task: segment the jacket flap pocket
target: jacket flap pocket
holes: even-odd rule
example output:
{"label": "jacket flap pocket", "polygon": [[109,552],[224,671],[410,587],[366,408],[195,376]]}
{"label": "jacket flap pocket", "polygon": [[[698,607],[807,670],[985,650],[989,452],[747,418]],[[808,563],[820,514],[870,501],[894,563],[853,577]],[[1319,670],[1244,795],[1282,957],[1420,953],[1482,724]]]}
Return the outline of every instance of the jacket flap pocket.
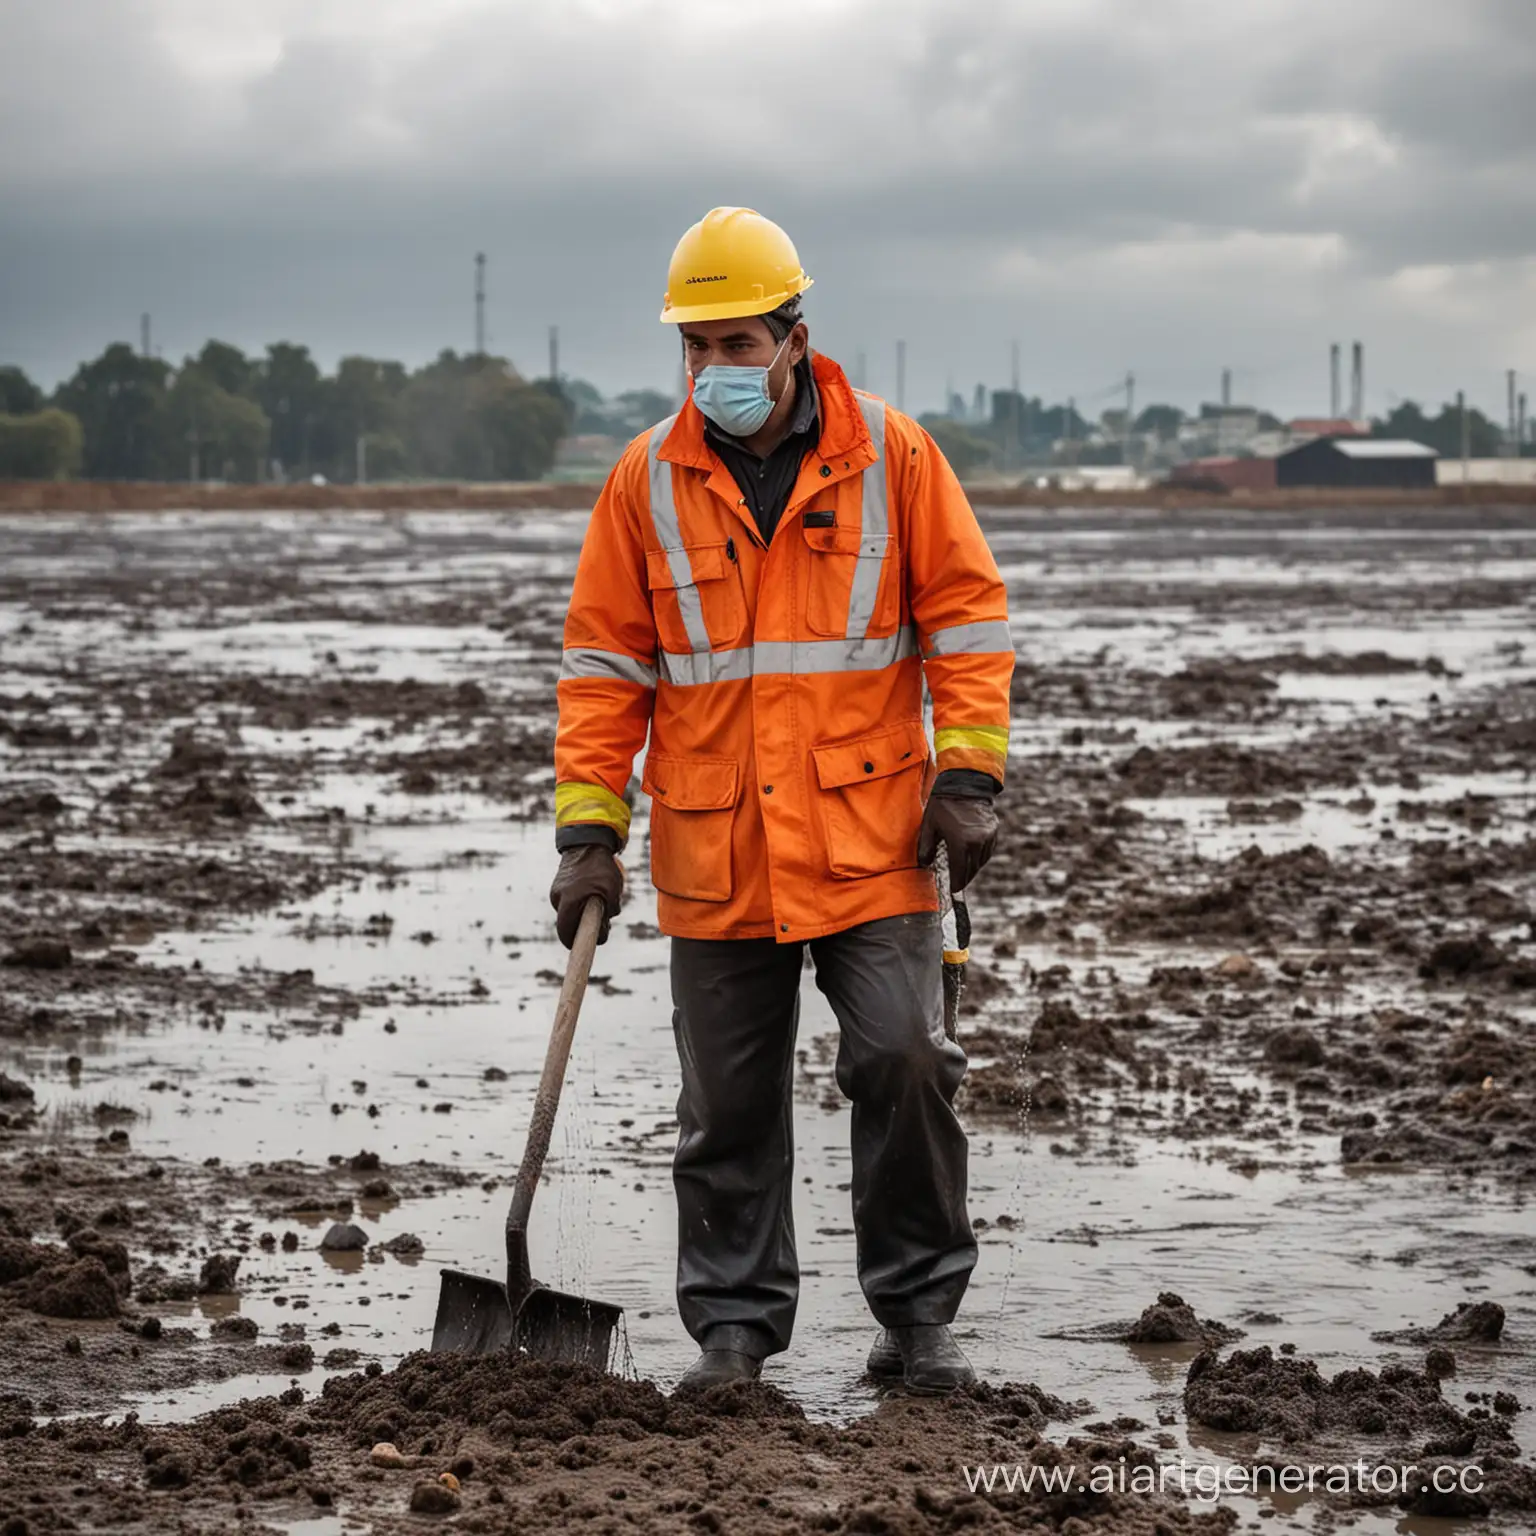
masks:
{"label": "jacket flap pocket", "polygon": [[680,550],[655,549],[646,551],[648,586],[652,591],[690,585],[725,577],[726,544],[722,543],[690,546]]}
{"label": "jacket flap pocket", "polygon": [[912,721],[851,741],[812,748],[819,784],[825,790],[889,775],[925,763],[927,759],[927,741],[920,722]]}
{"label": "jacket flap pocket", "polygon": [[713,810],[729,808],[736,804],[739,766],[736,760],[659,755],[652,753],[646,757],[641,789],[675,810]]}
{"label": "jacket flap pocket", "polygon": [[843,526],[820,526],[808,525],[802,519],[802,529],[805,541],[811,550],[821,553],[856,555],[862,552],[864,542],[858,528]]}

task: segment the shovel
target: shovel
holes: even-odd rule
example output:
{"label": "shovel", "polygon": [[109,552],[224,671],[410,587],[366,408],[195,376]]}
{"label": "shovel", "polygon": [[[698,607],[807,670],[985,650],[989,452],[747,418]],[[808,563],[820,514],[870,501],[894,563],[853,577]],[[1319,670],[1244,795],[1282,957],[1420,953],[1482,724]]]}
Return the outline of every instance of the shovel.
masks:
{"label": "shovel", "polygon": [[960,1001],[965,986],[965,968],[969,960],[970,922],[968,908],[962,894],[951,889],[947,847],[941,841],[934,862],[940,907],[943,953],[944,1026],[946,1037],[952,1042],[956,1041]]}
{"label": "shovel", "polygon": [[606,1372],[623,1308],[542,1287],[532,1280],[527,1243],[527,1230],[533,1198],[548,1150],[577,1019],[603,919],[603,898],[593,897],[586,902],[566,969],[524,1151],[517,1175],[505,1229],[507,1272],[505,1281],[444,1269],[431,1350],[482,1355],[508,1351],[531,1358],[588,1365]]}

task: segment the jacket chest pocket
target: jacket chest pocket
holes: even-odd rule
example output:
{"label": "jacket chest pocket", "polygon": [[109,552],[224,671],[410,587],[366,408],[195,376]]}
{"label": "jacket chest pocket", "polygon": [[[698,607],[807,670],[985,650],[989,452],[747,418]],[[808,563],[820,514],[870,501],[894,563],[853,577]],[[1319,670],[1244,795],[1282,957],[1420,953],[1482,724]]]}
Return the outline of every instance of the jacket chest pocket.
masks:
{"label": "jacket chest pocket", "polygon": [[816,517],[813,512],[802,517],[802,530],[807,549],[806,624],[813,634],[830,637],[862,638],[867,634],[889,634],[897,625],[900,602],[900,580],[896,541],[889,533],[865,534],[853,527],[822,526],[805,519]]}
{"label": "jacket chest pocket", "polygon": [[836,878],[856,878],[916,867],[917,836],[922,813],[923,769],[927,761],[927,740],[920,720],[913,720],[851,740],[812,748],[825,823],[829,873]]}
{"label": "jacket chest pocket", "polygon": [[663,650],[686,654],[733,648],[742,644],[747,630],[747,608],[739,561],[733,540],[646,550],[647,579],[658,634]]}

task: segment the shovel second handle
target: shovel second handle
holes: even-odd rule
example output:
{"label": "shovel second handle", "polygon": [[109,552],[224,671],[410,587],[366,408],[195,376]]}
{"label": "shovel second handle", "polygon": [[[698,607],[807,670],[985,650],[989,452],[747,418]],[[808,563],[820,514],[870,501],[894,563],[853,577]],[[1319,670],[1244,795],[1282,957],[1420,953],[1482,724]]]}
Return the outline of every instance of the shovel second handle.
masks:
{"label": "shovel second handle", "polygon": [[513,1245],[513,1235],[526,1232],[532,1204],[550,1142],[575,1029],[603,921],[605,903],[599,895],[587,899],[568,961],[530,1123],[524,1154],[518,1169],[507,1224],[509,1255]]}

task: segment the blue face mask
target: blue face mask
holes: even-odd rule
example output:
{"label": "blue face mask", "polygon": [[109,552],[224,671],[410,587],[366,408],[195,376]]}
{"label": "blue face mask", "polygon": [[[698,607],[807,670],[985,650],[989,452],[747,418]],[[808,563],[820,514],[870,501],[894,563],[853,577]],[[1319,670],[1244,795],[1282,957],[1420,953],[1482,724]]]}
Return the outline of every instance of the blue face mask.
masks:
{"label": "blue face mask", "polygon": [[775,402],[769,392],[769,374],[790,337],[786,336],[768,367],[720,365],[709,365],[699,371],[693,379],[693,398],[700,411],[722,431],[734,437],[749,437],[760,429],[771,415]]}

